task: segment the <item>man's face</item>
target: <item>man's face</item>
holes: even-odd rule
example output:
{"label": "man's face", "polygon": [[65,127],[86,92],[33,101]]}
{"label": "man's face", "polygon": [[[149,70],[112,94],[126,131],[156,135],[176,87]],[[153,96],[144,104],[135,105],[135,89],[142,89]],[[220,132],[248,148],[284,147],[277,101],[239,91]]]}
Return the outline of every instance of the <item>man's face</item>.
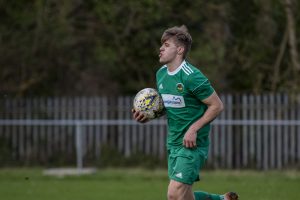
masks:
{"label": "man's face", "polygon": [[174,39],[170,38],[164,42],[160,48],[159,58],[159,62],[163,64],[166,64],[171,62],[175,59],[178,54],[178,46],[175,45]]}

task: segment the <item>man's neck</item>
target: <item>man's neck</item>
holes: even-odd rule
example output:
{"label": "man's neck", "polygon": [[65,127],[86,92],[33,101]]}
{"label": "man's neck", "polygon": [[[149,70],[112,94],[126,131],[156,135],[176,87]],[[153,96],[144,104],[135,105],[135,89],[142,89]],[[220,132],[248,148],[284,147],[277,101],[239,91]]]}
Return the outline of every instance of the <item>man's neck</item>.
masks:
{"label": "man's neck", "polygon": [[171,62],[166,64],[169,72],[173,72],[174,71],[182,64],[183,60],[184,59],[176,59]]}

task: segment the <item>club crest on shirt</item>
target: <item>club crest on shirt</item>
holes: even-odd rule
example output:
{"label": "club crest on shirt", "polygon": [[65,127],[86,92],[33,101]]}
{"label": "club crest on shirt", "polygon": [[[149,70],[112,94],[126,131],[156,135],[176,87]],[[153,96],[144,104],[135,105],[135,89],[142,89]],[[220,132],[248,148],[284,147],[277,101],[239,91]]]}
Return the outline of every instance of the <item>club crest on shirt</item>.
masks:
{"label": "club crest on shirt", "polygon": [[181,83],[177,83],[176,86],[177,91],[181,93],[184,91],[184,85]]}

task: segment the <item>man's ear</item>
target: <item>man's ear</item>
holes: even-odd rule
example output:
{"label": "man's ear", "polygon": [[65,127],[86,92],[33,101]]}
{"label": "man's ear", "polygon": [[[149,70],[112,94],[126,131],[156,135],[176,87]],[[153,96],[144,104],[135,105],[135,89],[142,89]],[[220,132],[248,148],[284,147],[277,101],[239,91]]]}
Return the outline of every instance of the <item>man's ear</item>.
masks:
{"label": "man's ear", "polygon": [[184,53],[184,47],[182,46],[178,46],[177,49],[178,54],[181,55]]}

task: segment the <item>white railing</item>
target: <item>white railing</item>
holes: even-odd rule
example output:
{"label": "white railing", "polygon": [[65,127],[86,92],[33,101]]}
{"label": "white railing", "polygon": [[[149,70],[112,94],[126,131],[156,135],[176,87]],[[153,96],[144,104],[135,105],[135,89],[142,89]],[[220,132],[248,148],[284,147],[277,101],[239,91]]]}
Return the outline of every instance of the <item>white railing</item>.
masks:
{"label": "white railing", "polygon": [[[132,97],[109,98],[105,97],[96,97],[94,98],[74,98],[0,99],[0,139],[4,141],[13,160],[24,160],[37,159],[46,161],[57,154],[72,154],[76,150],[78,169],[83,166],[84,158],[89,157],[97,160],[101,155],[101,148],[106,145],[115,148],[126,156],[130,156],[136,152],[152,155],[165,160],[166,120],[162,118],[146,124],[139,124],[131,119],[131,107]],[[300,166],[300,112],[299,97],[292,99],[285,95],[263,95],[259,96],[249,95],[220,95],[227,109],[213,122],[211,134],[211,143],[208,162],[208,167],[219,168],[245,168],[268,169],[296,168]]]}

